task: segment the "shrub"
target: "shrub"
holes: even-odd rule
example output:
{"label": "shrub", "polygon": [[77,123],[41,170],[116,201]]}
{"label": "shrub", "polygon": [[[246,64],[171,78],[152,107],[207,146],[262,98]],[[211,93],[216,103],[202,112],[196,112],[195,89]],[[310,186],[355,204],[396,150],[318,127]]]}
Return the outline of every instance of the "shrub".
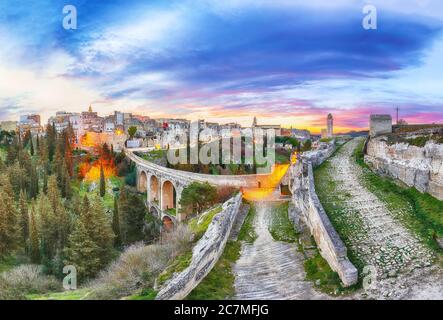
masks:
{"label": "shrub", "polygon": [[93,292],[90,298],[95,299],[117,299],[131,295],[139,291],[152,291],[157,277],[171,262],[177,256],[188,249],[190,245],[190,232],[186,226],[182,225],[166,235],[162,244],[145,245],[141,243],[137,243],[128,247],[121,255],[107,270],[102,272],[96,281],[91,284]]}
{"label": "shrub", "polygon": [[38,265],[21,265],[13,269],[0,275],[0,300],[11,300],[26,299],[26,295],[31,294],[43,294],[52,291],[61,290],[61,282],[54,278],[56,277],[44,275],[42,271],[42,267]]}

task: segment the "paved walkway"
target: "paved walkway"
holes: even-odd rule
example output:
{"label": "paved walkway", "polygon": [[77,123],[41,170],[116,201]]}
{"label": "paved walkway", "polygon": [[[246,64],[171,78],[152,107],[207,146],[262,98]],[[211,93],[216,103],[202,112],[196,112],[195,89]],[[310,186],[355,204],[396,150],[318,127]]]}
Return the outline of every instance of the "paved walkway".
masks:
{"label": "paved walkway", "polygon": [[272,203],[268,202],[256,203],[257,211],[254,223],[254,227],[258,237],[253,244],[243,244],[242,248],[241,255],[234,268],[235,279],[236,299],[256,299],[260,300],[265,299],[281,299],[285,300],[292,299],[327,299],[330,297],[314,290],[312,282],[304,281],[305,275],[303,261],[303,255],[297,251],[296,244],[287,243],[274,240],[268,230],[268,219],[271,215]]}
{"label": "paved walkway", "polygon": [[[420,242],[419,238],[401,225],[394,217],[403,213],[399,212],[390,212],[386,205],[367,189],[361,182],[362,168],[357,164],[352,156],[355,149],[359,144],[359,139],[354,139],[343,146],[341,150],[329,160],[331,165],[330,178],[335,184],[337,192],[327,200],[331,202],[338,201],[345,204],[345,209],[337,213],[342,221],[348,225],[347,236],[347,245],[366,265],[375,267],[379,281],[378,288],[372,292],[374,298],[404,298],[415,293],[405,290],[414,285],[411,281],[418,283],[422,282],[429,270],[429,279],[438,279],[440,271],[436,268],[430,268],[433,263],[434,257],[432,252]],[[441,288],[440,296],[443,296],[442,277],[440,283],[435,285]],[[426,290],[436,289],[432,285]]]}

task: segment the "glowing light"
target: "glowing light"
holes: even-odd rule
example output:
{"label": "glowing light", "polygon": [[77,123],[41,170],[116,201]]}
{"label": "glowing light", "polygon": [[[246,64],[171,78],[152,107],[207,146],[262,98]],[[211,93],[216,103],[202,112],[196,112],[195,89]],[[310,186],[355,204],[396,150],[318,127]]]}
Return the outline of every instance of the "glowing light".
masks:
{"label": "glowing light", "polygon": [[289,167],[289,164],[276,164],[272,173],[267,177],[263,179],[263,180],[259,178],[258,183],[260,183],[260,187],[254,188],[243,188],[243,198],[247,200],[252,201],[265,200],[272,197],[272,195],[276,189],[276,188],[280,183],[281,180],[285,175]]}

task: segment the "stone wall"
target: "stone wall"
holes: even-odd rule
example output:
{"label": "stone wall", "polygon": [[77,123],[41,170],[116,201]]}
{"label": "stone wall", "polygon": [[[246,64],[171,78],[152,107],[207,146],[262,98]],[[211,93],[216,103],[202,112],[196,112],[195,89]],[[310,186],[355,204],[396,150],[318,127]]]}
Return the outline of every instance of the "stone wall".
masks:
{"label": "stone wall", "polygon": [[391,133],[392,133],[392,117],[389,115],[376,115],[376,114],[370,116],[370,130],[369,134],[372,138],[373,137],[384,134]]}
{"label": "stone wall", "polygon": [[421,192],[426,192],[443,201],[443,144],[437,144],[432,141],[428,141],[424,147],[419,147],[403,143],[388,144],[384,136],[370,139],[367,145],[365,158],[365,162],[377,172],[400,180],[410,187],[414,187]]}
{"label": "stone wall", "polygon": [[302,155],[302,159],[295,165],[291,166],[291,179],[292,203],[289,212],[291,220],[296,221],[301,220],[307,225],[318,246],[320,253],[334,271],[337,272],[344,286],[349,286],[358,282],[358,272],[354,265],[350,262],[347,256],[347,249],[334,228],[324,210],[315,191],[313,168],[313,163],[320,164],[327,158],[326,155],[331,155],[335,149],[332,143],[325,149],[317,154],[311,153],[306,157]]}
{"label": "stone wall", "polygon": [[321,164],[335,152],[336,148],[335,140],[330,141],[332,142],[326,143],[320,143],[319,147],[315,150],[303,153],[303,158],[307,161],[311,162],[314,167],[318,166]]}
{"label": "stone wall", "polygon": [[192,259],[189,267],[171,279],[158,294],[156,300],[177,300],[184,299],[205,277],[212,269],[217,262],[223,251],[231,231],[234,222],[238,213],[242,200],[242,194],[240,193],[225,202],[221,212],[215,215],[207,230],[203,236],[196,244],[193,249]]}

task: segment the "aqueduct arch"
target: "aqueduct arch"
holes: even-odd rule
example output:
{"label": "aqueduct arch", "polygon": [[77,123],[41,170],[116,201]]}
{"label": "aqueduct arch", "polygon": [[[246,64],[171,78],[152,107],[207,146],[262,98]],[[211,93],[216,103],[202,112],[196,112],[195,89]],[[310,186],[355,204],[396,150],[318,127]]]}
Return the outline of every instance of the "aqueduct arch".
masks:
{"label": "aqueduct arch", "polygon": [[141,171],[138,177],[138,186],[137,184],[138,190],[139,192],[143,192],[143,193],[147,191],[147,181],[148,181],[146,172],[145,171]]}
{"label": "aqueduct arch", "polygon": [[168,231],[172,230],[174,228],[174,224],[171,218],[167,216],[164,216],[162,220],[163,224],[165,230]]}
{"label": "aqueduct arch", "polygon": [[163,210],[167,210],[172,208],[176,208],[176,204],[177,198],[176,189],[174,185],[171,181],[167,180],[163,182],[162,187],[161,197],[162,197],[161,205],[161,209]]}
{"label": "aqueduct arch", "polygon": [[150,182],[150,190],[149,201],[152,202],[157,202],[157,204],[160,200],[160,184],[159,180],[155,175],[151,175]]}

